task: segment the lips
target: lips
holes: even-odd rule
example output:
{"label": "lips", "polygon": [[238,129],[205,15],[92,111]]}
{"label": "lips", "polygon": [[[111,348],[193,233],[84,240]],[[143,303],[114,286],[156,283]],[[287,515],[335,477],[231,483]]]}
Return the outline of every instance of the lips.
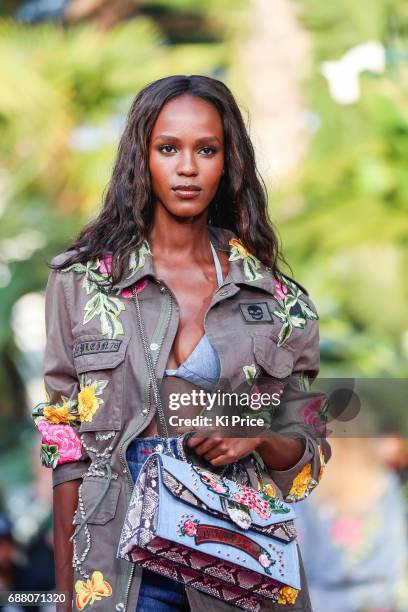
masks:
{"label": "lips", "polygon": [[177,196],[183,199],[188,199],[192,198],[197,197],[200,192],[201,192],[201,188],[195,185],[178,185],[172,188],[172,189]]}

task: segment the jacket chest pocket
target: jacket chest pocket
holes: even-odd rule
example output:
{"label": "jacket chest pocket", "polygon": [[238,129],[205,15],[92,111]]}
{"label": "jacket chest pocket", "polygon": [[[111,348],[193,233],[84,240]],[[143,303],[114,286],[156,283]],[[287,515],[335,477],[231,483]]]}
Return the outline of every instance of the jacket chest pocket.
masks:
{"label": "jacket chest pocket", "polygon": [[257,334],[252,335],[253,345],[253,351],[256,364],[262,368],[259,376],[266,375],[274,378],[283,379],[291,375],[293,370],[294,358],[292,351],[283,347],[278,347],[276,342],[270,335]]}
{"label": "jacket chest pocket", "polygon": [[100,336],[86,335],[79,338],[75,341],[73,352],[73,358],[80,385],[80,390],[78,394],[78,410],[81,419],[80,432],[111,430],[120,430],[122,422],[122,408],[124,391],[125,371],[126,363],[125,359],[129,337],[113,340]]}

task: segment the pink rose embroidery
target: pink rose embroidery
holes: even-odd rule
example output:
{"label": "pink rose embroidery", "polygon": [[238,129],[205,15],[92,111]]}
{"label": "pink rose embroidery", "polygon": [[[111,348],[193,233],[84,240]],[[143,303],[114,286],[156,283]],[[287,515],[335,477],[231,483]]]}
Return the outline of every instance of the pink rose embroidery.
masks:
{"label": "pink rose embroidery", "polygon": [[74,430],[71,425],[57,424],[51,424],[45,418],[38,421],[36,426],[42,435],[42,444],[57,445],[59,456],[57,464],[62,464],[68,462],[79,460],[82,454],[81,442],[80,439]]}
{"label": "pink rose embroidery", "polygon": [[183,526],[185,533],[189,536],[193,536],[196,534],[197,530],[197,526],[193,521],[189,520],[186,520]]}
{"label": "pink rose embroidery", "polygon": [[258,559],[260,564],[265,568],[269,567],[271,565],[271,561],[266,554],[261,554]]}
{"label": "pink rose embroidery", "polygon": [[105,255],[101,261],[99,263],[99,272],[104,276],[109,276],[111,272],[112,259],[112,255],[108,254],[110,255]]}
{"label": "pink rose embroidery", "polygon": [[283,302],[288,292],[288,288],[284,284],[280,282],[276,282],[275,285],[276,296],[279,300]]}
{"label": "pink rose embroidery", "polygon": [[[134,285],[134,286],[136,290],[137,294],[141,293],[146,287],[148,283],[147,279],[142,279]],[[128,288],[124,288],[121,292],[121,297],[125,299],[132,299],[133,295],[131,286]]]}
{"label": "pink rose embroidery", "polygon": [[250,510],[252,510],[256,513],[262,518],[265,519],[269,518],[271,512],[270,508],[269,503],[265,500],[253,489],[244,485],[239,485],[240,492],[233,495],[233,499],[239,503],[245,506]]}
{"label": "pink rose embroidery", "polygon": [[[113,255],[109,254],[104,256],[102,260],[99,263],[99,272],[104,276],[108,276],[111,274],[112,262],[112,256]],[[143,291],[146,287],[148,283],[147,279],[143,279],[132,285],[135,287],[138,294]],[[127,299],[132,299],[133,296],[132,291],[132,287],[127,287],[122,290],[120,294],[122,298]]]}
{"label": "pink rose embroidery", "polygon": [[326,422],[326,417],[322,411],[322,406],[325,400],[325,396],[321,395],[314,398],[303,408],[303,417],[305,424],[311,425],[318,432],[323,435],[327,435],[325,420]]}

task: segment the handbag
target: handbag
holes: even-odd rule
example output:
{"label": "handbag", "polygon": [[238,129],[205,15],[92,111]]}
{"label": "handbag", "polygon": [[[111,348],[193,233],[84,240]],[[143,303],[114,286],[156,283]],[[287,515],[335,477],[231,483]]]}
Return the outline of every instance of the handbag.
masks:
{"label": "handbag", "polygon": [[[294,603],[300,588],[300,575],[293,507],[263,489],[257,490],[225,477],[223,472],[219,474],[188,461],[175,458],[168,443],[166,452],[153,452],[146,460],[135,483],[119,541],[117,556],[246,610],[257,611],[265,597],[275,603]],[[168,441],[169,437],[157,382],[141,315],[137,294],[133,291],[139,327],[158,415]]]}

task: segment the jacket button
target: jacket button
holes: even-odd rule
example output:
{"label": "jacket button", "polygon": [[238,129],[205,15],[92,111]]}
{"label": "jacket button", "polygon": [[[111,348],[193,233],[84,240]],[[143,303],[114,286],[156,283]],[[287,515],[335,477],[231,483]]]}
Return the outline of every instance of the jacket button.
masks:
{"label": "jacket button", "polygon": [[157,343],[152,343],[150,344],[150,348],[152,351],[156,351],[159,347]]}
{"label": "jacket button", "polygon": [[118,612],[123,611],[125,608],[124,603],[121,602],[117,604],[115,608]]}

